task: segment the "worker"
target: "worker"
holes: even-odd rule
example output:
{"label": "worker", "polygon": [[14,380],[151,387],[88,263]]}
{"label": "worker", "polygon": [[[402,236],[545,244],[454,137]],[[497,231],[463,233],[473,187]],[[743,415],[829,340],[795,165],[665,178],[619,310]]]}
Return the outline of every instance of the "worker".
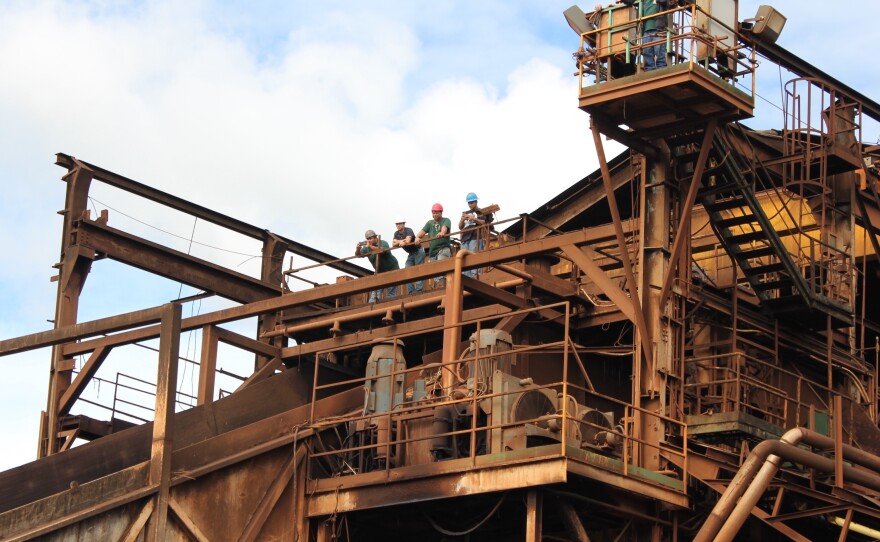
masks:
{"label": "worker", "polygon": [[[666,41],[669,22],[669,14],[657,16],[656,15],[677,4],[677,0],[621,0],[627,5],[641,4],[641,36],[643,67],[645,71],[649,71],[667,66],[667,50]],[[646,47],[648,43],[653,44]]]}
{"label": "worker", "polygon": [[[368,229],[365,233],[365,241],[357,243],[355,255],[360,257],[367,256],[376,274],[388,271],[399,269],[399,263],[395,256],[393,255],[387,242],[380,239],[374,230]],[[380,289],[375,291],[371,291],[368,299],[368,303],[374,303],[381,299],[382,295],[382,290]],[[385,298],[391,298],[396,297],[397,290],[397,286],[389,286],[386,290]]]}
{"label": "worker", "polygon": [[[424,263],[425,259],[425,253],[422,245],[415,243],[415,234],[412,229],[406,226],[406,222],[403,217],[399,217],[395,219],[396,230],[393,235],[392,244],[392,248],[402,247],[407,254],[407,258],[404,267],[409,268]],[[415,293],[419,293],[423,291],[424,281],[418,281],[416,282],[407,284],[407,295],[411,295]]]}
{"label": "worker", "polygon": [[[428,221],[416,235],[416,242],[423,243],[422,239],[428,236],[429,244],[429,257],[432,261],[436,261],[451,258],[452,254],[449,234],[451,230],[451,220],[442,216],[443,208],[440,203],[436,203],[431,207],[432,219]],[[435,277],[434,282],[435,289],[445,284],[445,277]]]}
{"label": "worker", "polygon": [[[477,252],[484,249],[489,232],[489,225],[495,219],[492,213],[483,213],[478,206],[478,196],[473,192],[469,192],[466,197],[466,202],[469,209],[462,213],[458,226],[461,231],[461,248],[473,252]],[[464,272],[465,276],[475,277],[477,273],[477,269],[472,269]]]}

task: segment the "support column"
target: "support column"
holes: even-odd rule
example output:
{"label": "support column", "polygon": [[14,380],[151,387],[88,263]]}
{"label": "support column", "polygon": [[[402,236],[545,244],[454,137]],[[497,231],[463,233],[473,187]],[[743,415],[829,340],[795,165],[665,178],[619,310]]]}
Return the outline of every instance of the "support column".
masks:
{"label": "support column", "polygon": [[[674,352],[669,321],[669,304],[661,305],[661,296],[665,277],[670,264],[671,229],[670,221],[673,197],[667,185],[668,151],[656,159],[645,157],[641,187],[641,243],[640,290],[645,318],[645,331],[652,340],[649,347],[653,349],[650,356],[645,356],[638,384],[642,408],[654,414],[667,415],[667,376],[673,367],[672,356]],[[642,448],[638,465],[651,470],[662,469],[658,446],[665,438],[665,426],[658,417],[641,415],[639,436],[646,443]],[[654,143],[666,151],[666,144],[661,140]]]}
{"label": "support column", "polygon": [[[261,280],[279,287],[283,281],[283,258],[288,248],[287,244],[267,231],[268,236],[264,241],[262,251]],[[275,330],[280,321],[280,313],[266,313],[258,316],[258,329],[257,338],[261,337],[264,333]],[[286,347],[284,335],[262,339],[274,347]],[[270,362],[270,358],[257,354],[255,358],[255,371],[260,369]]]}
{"label": "support column", "polygon": [[[95,254],[84,250],[76,244],[75,223],[86,213],[88,202],[88,194],[93,172],[79,165],[63,177],[67,184],[65,207],[61,213],[64,217],[60,258],[58,266],[59,271],[54,324],[54,328],[58,329],[77,323],[78,303]],[[60,421],[58,409],[60,400],[72,383],[73,362],[63,359],[60,345],[52,347],[52,353],[47,404],[46,423],[40,436],[39,457],[43,457],[57,452],[59,444],[57,434],[60,428]]]}
{"label": "support column", "polygon": [[163,309],[160,334],[155,413],[153,424],[152,444],[148,484],[158,486],[155,510],[148,524],[145,537],[145,542],[158,542],[166,539],[170,491],[171,463],[173,448],[173,417],[175,410],[176,391],[179,357],[179,349],[181,322],[181,304],[167,304]]}
{"label": "support column", "polygon": [[526,531],[526,542],[541,542],[542,538],[542,519],[543,495],[539,489],[533,489],[528,491],[527,498]]}

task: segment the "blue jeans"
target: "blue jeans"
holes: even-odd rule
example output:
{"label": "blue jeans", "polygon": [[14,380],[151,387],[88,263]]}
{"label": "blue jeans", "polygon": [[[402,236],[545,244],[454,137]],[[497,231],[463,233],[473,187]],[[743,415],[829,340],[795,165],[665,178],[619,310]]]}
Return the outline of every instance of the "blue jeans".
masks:
{"label": "blue jeans", "polygon": [[644,70],[648,71],[667,66],[666,53],[666,31],[652,30],[643,34],[642,40],[642,44],[660,41],[656,44],[642,49],[642,53],[644,64]]}
{"label": "blue jeans", "polygon": [[[425,252],[420,246],[419,249],[413,252],[408,254],[405,264],[405,268],[409,268],[424,263],[425,259]],[[412,295],[413,293],[422,292],[424,287],[424,282],[420,280],[416,282],[407,284],[407,295]]]}
{"label": "blue jeans", "polygon": [[[468,250],[474,252],[482,251],[485,245],[485,241],[482,239],[477,240],[476,236],[475,238],[462,242],[461,247],[464,250]],[[476,277],[477,273],[477,269],[471,269],[463,272],[463,276]]]}
{"label": "blue jeans", "polygon": [[[372,304],[383,299],[382,292],[384,291],[381,289],[370,292],[368,300],[368,304]],[[397,286],[390,286],[385,289],[385,294],[384,299],[391,299],[396,297],[397,293]]]}

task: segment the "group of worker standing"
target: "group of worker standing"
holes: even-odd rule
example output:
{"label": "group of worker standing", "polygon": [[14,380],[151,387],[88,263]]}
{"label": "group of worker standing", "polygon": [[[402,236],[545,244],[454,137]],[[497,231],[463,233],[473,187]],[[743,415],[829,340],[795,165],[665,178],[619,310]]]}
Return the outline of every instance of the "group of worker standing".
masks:
{"label": "group of worker standing", "polygon": [[[422,264],[428,259],[435,261],[451,258],[452,254],[452,221],[443,215],[443,206],[436,202],[431,209],[432,218],[426,222],[418,232],[407,226],[405,218],[401,217],[395,218],[395,231],[390,245],[379,237],[374,230],[370,229],[365,232],[365,241],[357,244],[355,251],[355,256],[366,256],[377,273],[400,269],[399,263],[392,250],[399,247],[408,255],[404,264],[407,268]],[[481,235],[481,231],[489,232],[483,226],[491,224],[495,218],[491,212],[483,213],[478,205],[478,198],[474,192],[469,192],[466,197],[468,208],[461,216],[458,225],[462,249],[476,252],[485,249],[486,233]],[[417,281],[406,285],[408,296],[423,291],[424,281]],[[383,296],[382,290],[370,292],[368,302],[373,303]],[[384,298],[396,297],[397,286],[391,286],[385,289]],[[434,279],[434,287],[441,286],[443,279],[439,277]],[[463,273],[472,277],[476,275],[476,270],[468,270]]]}

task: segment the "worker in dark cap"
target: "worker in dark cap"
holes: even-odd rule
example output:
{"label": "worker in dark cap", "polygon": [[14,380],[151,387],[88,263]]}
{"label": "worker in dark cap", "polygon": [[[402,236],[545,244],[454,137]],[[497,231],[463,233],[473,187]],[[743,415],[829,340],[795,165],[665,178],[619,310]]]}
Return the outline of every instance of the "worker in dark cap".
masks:
{"label": "worker in dark cap", "polygon": [[669,14],[657,15],[677,5],[677,0],[620,0],[627,5],[635,5],[639,7],[641,20],[641,38],[643,66],[645,72],[667,66],[667,49],[666,42],[669,23]]}
{"label": "worker in dark cap", "polygon": [[[355,255],[360,257],[367,256],[375,272],[378,273],[399,269],[399,263],[395,256],[393,255],[387,242],[380,239],[374,230],[368,229],[365,233],[365,241],[357,244],[355,252]],[[374,303],[381,298],[382,289],[370,292],[368,303]],[[390,286],[386,289],[385,298],[391,298],[396,297],[397,290],[397,286]]]}

